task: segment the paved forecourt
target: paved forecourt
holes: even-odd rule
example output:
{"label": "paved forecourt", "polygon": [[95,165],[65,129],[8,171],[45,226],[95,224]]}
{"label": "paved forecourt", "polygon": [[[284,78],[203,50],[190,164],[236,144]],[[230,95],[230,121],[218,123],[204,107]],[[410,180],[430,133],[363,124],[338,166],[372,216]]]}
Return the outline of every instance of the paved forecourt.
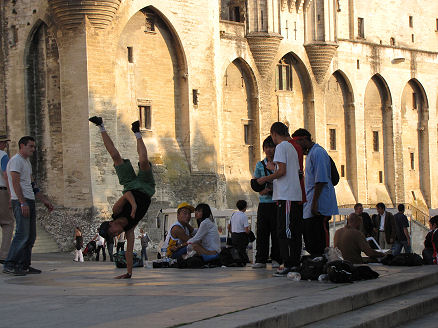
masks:
{"label": "paved forecourt", "polygon": [[322,308],[317,308],[334,300],[348,301],[346,297],[379,288],[398,281],[406,281],[413,278],[434,274],[438,271],[438,267],[395,267],[373,266],[381,275],[380,279],[350,284],[338,284],[303,281],[296,282],[283,278],[273,278],[271,269],[233,268],[193,269],[158,269],[134,268],[132,280],[116,280],[112,278],[126,269],[116,269],[112,262],[91,262],[73,263],[71,254],[36,254],[32,265],[43,270],[43,274],[18,277],[0,274],[0,327],[57,327],[128,327],[136,325],[147,327],[167,327],[187,324],[198,327],[229,327],[252,324],[271,318],[275,321],[276,312],[289,311],[294,309],[309,310],[301,313],[307,317],[320,313]]}

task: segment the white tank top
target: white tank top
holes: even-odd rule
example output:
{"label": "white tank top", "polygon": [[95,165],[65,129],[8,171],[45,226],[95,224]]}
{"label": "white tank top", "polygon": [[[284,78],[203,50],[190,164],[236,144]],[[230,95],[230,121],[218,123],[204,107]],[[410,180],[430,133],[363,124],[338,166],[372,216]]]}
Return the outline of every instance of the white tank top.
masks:
{"label": "white tank top", "polygon": [[164,243],[162,246],[162,247],[167,249],[169,242],[170,238],[173,240],[177,241],[177,243],[181,243],[180,239],[178,238],[174,238],[171,234],[171,232],[174,226],[180,226],[185,231],[188,236],[190,233],[187,227],[183,226],[179,221],[176,221],[171,227],[169,230]]}

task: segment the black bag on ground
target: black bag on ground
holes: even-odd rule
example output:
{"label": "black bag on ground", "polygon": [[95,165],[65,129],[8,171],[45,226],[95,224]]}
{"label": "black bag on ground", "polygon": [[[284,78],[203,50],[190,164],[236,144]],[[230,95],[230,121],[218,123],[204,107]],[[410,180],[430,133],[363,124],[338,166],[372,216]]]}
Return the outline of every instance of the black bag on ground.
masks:
{"label": "black bag on ground", "polygon": [[389,255],[385,256],[381,263],[392,266],[418,266],[423,265],[423,259],[418,254],[412,253],[403,253],[395,256],[391,255]]}
{"label": "black bag on ground", "polygon": [[353,281],[353,277],[354,267],[352,263],[348,261],[342,260],[337,260],[339,261],[334,261],[327,263],[327,273],[330,281],[336,283],[346,283],[351,282]]}
{"label": "black bag on ground", "polygon": [[229,248],[224,248],[219,255],[220,261],[222,265],[229,267],[240,267],[245,266],[245,261],[241,258],[237,249],[233,247],[227,247]]}
{"label": "black bag on ground", "polygon": [[[125,253],[124,251],[119,251],[118,253],[114,254],[114,262],[117,268],[127,268]],[[136,253],[133,253],[133,267],[143,267],[143,259],[138,257]]]}
{"label": "black bag on ground", "polygon": [[321,274],[325,274],[326,273],[326,269],[325,265],[327,261],[324,257],[315,258],[313,259],[309,257],[303,257],[303,258],[300,265],[299,271],[302,280],[318,280],[318,278]]}
{"label": "black bag on ground", "polygon": [[197,254],[195,254],[195,255],[186,259],[179,258],[177,262],[177,267],[181,269],[190,268],[200,268],[204,267],[205,264],[201,256]]}
{"label": "black bag on ground", "polygon": [[368,266],[364,265],[360,265],[362,266],[358,266],[354,267],[353,275],[352,279],[354,280],[352,281],[375,279],[379,277],[379,273],[373,270]]}
{"label": "black bag on ground", "polygon": [[253,231],[250,231],[248,235],[248,241],[250,242],[254,242],[256,239],[255,235]]}

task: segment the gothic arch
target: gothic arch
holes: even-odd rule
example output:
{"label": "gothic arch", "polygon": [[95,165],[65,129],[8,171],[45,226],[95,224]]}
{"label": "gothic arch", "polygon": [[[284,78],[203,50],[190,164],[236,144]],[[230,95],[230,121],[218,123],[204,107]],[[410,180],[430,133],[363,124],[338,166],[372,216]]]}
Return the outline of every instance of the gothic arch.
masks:
{"label": "gothic arch", "polygon": [[[166,16],[154,6],[147,6],[142,8],[129,17],[120,34],[116,55],[116,71],[116,92],[121,97],[116,97],[118,102],[118,108],[131,108],[132,117],[145,108],[150,108],[151,118],[151,125],[145,128],[145,136],[156,139],[159,144],[156,153],[163,154],[168,150],[179,150],[186,160],[189,166],[191,165],[190,146],[191,141],[187,59],[180,39],[174,27]],[[132,58],[126,55],[128,47],[132,53]],[[194,92],[192,97],[196,98],[199,94]]]}
{"label": "gothic arch", "polygon": [[278,58],[274,67],[275,72],[274,77],[274,94],[276,98],[272,100],[278,111],[278,120],[282,121],[288,125],[291,132],[298,128],[304,127],[310,131],[313,136],[315,133],[314,93],[309,72],[304,63],[297,54],[291,51]]}
{"label": "gothic arch", "polygon": [[405,177],[405,191],[404,196],[406,201],[412,202],[421,208],[430,207],[430,194],[431,190],[430,181],[429,135],[429,112],[427,96],[420,82],[415,79],[411,79],[406,84],[403,90],[401,104],[402,127],[401,129],[403,149],[402,155],[403,173]]}
{"label": "gothic arch", "polygon": [[[224,72],[222,82],[222,110],[220,114],[221,119],[219,123],[221,127],[222,134],[220,140],[222,152],[222,160],[225,166],[225,174],[232,179],[241,179],[251,174],[259,157],[260,141],[260,127],[258,105],[258,90],[256,80],[253,71],[246,61],[239,57],[229,64]],[[234,160],[237,158],[241,159],[238,161]]]}
{"label": "gothic arch", "polygon": [[369,203],[383,202],[390,204],[395,204],[395,171],[393,131],[393,120],[392,99],[390,91],[386,82],[381,75],[375,74],[368,83],[365,91],[364,110],[365,120],[365,143],[366,165],[367,201]]}
{"label": "gothic arch", "polygon": [[324,99],[326,118],[326,134],[328,137],[327,150],[337,165],[341,177],[340,184],[336,187],[339,195],[338,202],[342,204],[352,204],[356,202],[358,194],[357,185],[357,159],[356,138],[354,98],[350,83],[343,72],[339,71],[335,71],[329,79],[327,83],[324,95]]}
{"label": "gothic arch", "polygon": [[34,26],[28,37],[25,50],[25,65],[26,69],[25,78],[26,102],[26,124],[28,133],[36,138],[37,151],[33,161],[34,174],[39,183],[57,203],[62,203],[63,194],[58,191],[64,189],[63,164],[62,112],[60,86],[60,71],[58,47],[54,32],[40,19]]}

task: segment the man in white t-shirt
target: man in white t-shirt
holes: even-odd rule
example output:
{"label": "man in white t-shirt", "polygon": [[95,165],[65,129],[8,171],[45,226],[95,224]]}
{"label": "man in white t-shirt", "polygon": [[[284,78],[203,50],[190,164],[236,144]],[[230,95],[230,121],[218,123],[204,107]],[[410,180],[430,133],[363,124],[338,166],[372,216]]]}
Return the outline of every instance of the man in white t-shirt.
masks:
{"label": "man in white t-shirt", "polygon": [[49,200],[41,193],[32,180],[32,167],[29,159],[33,154],[35,150],[35,138],[26,135],[19,140],[19,152],[9,160],[7,167],[7,173],[11,196],[11,201],[16,223],[16,232],[10,247],[8,255],[4,264],[4,273],[17,275],[34,274],[42,273],[41,271],[30,266],[31,262],[31,258],[32,248],[36,239],[36,220],[35,197],[42,201],[49,211],[53,211],[53,207]]}
{"label": "man in white t-shirt", "polygon": [[103,257],[103,261],[106,261],[106,256],[105,247],[106,243],[105,239],[101,236],[99,234],[99,229],[97,229],[97,233],[93,239],[94,240],[96,241],[96,256],[95,260],[98,261],[99,261],[100,253],[100,251],[102,251]]}
{"label": "man in white t-shirt", "polygon": [[228,230],[231,231],[231,237],[233,246],[237,249],[242,260],[246,263],[250,263],[246,250],[249,243],[248,234],[250,233],[250,229],[247,215],[245,213],[247,206],[247,202],[244,200],[239,200],[236,204],[238,211],[233,213],[230,219],[230,222],[228,226]]}
{"label": "man in white t-shirt", "polygon": [[276,171],[271,175],[260,178],[256,181],[260,184],[273,181],[273,200],[277,201],[278,206],[277,211],[277,231],[279,240],[280,252],[284,266],[277,271],[273,276],[285,276],[290,272],[297,269],[300,263],[302,247],[302,216],[303,212],[302,197],[302,192],[300,184],[300,168],[298,154],[295,148],[290,142],[291,138],[289,134],[287,126],[280,122],[276,122],[271,127],[271,136],[276,146],[274,158],[274,162],[276,165]]}
{"label": "man in white t-shirt", "polygon": [[0,249],[0,263],[4,263],[8,253],[13,233],[14,225],[14,220],[10,206],[10,194],[8,190],[8,182],[6,170],[7,164],[9,160],[8,154],[5,151],[8,144],[9,140],[6,135],[0,135],[0,226],[2,230],[2,241]]}

